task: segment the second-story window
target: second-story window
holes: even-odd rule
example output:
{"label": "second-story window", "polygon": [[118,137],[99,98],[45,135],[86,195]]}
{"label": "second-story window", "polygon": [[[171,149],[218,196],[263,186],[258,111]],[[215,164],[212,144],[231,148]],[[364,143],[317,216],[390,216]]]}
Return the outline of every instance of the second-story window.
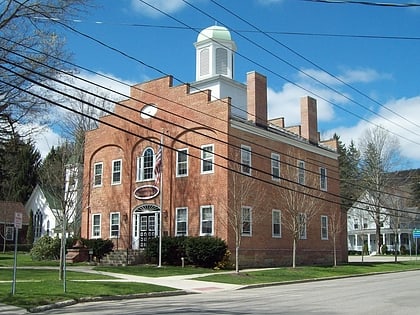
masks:
{"label": "second-story window", "polygon": [[94,180],[93,178],[94,183],[93,186],[98,187],[98,186],[102,186],[103,170],[103,163],[101,162],[94,164]]}
{"label": "second-story window", "polygon": [[272,180],[277,181],[281,180],[280,179],[280,155],[276,153],[271,153],[271,168]]}
{"label": "second-story window", "polygon": [[209,173],[213,173],[214,171],[214,147],[211,143],[211,145],[203,145],[201,148],[201,172],[202,174]]}
{"label": "second-story window", "polygon": [[327,191],[327,172],[326,168],[322,167],[320,167],[320,189],[324,191]]}
{"label": "second-story window", "polygon": [[178,149],[176,153],[176,175],[177,177],[181,177],[188,176],[188,149],[184,148],[186,149]]}
{"label": "second-story window", "polygon": [[304,185],[305,183],[305,162],[301,160],[299,160],[298,163],[297,168],[298,166],[298,184]]}
{"label": "second-story window", "polygon": [[146,148],[143,152],[142,156],[138,158],[137,163],[137,181],[141,181],[152,180],[154,177],[154,171],[153,173],[154,165],[154,161],[155,157],[154,152],[152,148]]}
{"label": "second-story window", "polygon": [[121,184],[121,180],[122,164],[122,160],[120,159],[118,160],[116,160],[112,161],[112,185]]}
{"label": "second-story window", "polygon": [[251,147],[243,145],[241,145],[241,169],[242,173],[246,174],[251,175]]}

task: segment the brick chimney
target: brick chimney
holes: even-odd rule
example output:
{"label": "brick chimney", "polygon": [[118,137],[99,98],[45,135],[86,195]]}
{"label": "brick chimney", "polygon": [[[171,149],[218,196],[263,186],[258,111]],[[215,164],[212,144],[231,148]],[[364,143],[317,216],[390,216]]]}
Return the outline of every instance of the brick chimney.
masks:
{"label": "brick chimney", "polygon": [[319,140],[318,130],[317,125],[317,100],[311,97],[307,96],[301,98],[301,136],[306,139],[311,143],[318,144]]}
{"label": "brick chimney", "polygon": [[267,81],[266,77],[256,72],[248,72],[247,75],[247,104],[248,120],[253,122],[257,125],[267,127]]}

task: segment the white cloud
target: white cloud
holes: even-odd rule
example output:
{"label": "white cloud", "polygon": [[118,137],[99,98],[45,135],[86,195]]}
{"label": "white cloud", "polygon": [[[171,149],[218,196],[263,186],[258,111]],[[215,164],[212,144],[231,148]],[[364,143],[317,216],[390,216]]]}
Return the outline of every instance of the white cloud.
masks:
{"label": "white cloud", "polygon": [[[381,126],[390,131],[392,136],[396,136],[399,140],[403,157],[420,167],[420,117],[418,114],[420,111],[420,96],[416,96],[411,98],[402,98],[390,101],[383,106],[378,113],[381,117],[375,116],[367,117],[366,121],[359,121],[354,125],[350,127],[336,127],[332,130],[325,132],[330,137],[334,132],[338,134],[343,142],[347,144],[352,140],[358,145],[359,141],[366,129],[373,128],[377,125]],[[391,112],[397,113],[397,115]]]}
{"label": "white cloud", "polygon": [[[337,119],[334,109],[335,105],[346,107],[350,101],[351,97],[348,93],[344,92],[344,84],[329,74],[319,70],[307,68],[297,74],[296,85],[289,82],[284,84],[281,90],[277,91],[273,89],[269,88],[268,92],[269,114],[269,119],[281,117],[285,117],[286,125],[295,125],[300,123],[300,98],[307,95],[317,99],[318,109],[318,118],[319,122],[327,122]],[[346,69],[336,77],[347,83],[369,83],[390,77],[388,75],[380,74],[375,70],[367,68],[363,69]]]}
{"label": "white cloud", "polygon": [[132,0],[131,3],[132,8],[137,12],[141,13],[139,14],[155,17],[160,16],[162,13],[155,9],[156,8],[166,13],[170,14],[178,11],[182,9],[186,4],[181,0],[145,0],[144,2],[137,0]]}
{"label": "white cloud", "polygon": [[[83,72],[78,75],[81,79],[67,77],[61,79],[81,89],[82,91],[58,84],[55,87],[79,98],[84,91],[88,91],[95,94],[101,95],[111,100],[119,101],[128,98],[130,94],[130,87],[134,83],[117,78],[110,74],[95,74]],[[57,146],[64,142],[63,136],[60,132],[59,124],[62,120],[67,111],[58,107],[51,107],[50,112],[43,115],[39,121],[35,121],[30,125],[25,125],[23,130],[35,129],[36,127],[37,132],[31,136],[42,156],[45,157],[53,146]],[[76,101],[69,98],[67,99],[56,93],[50,96],[59,100],[59,103],[72,106]],[[87,101],[92,100],[93,96],[87,96],[82,98]]]}

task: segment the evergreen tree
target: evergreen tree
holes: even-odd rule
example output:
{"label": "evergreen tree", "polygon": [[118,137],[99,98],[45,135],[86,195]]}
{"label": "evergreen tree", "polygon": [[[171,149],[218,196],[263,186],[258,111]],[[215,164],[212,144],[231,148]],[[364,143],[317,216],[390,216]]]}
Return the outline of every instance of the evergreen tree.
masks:
{"label": "evergreen tree", "polygon": [[16,135],[9,140],[3,143],[2,147],[0,171],[2,178],[0,185],[0,199],[25,203],[29,198],[38,180],[38,173],[41,157],[39,152],[31,141],[23,141],[18,134]]}
{"label": "evergreen tree", "polygon": [[339,155],[340,181],[340,188],[342,200],[341,201],[341,206],[343,210],[347,211],[357,199],[361,193],[358,183],[360,179],[360,171],[359,167],[360,159],[360,153],[352,140],[348,148],[343,143],[340,138],[336,133],[333,137],[337,140],[338,146],[337,151]]}

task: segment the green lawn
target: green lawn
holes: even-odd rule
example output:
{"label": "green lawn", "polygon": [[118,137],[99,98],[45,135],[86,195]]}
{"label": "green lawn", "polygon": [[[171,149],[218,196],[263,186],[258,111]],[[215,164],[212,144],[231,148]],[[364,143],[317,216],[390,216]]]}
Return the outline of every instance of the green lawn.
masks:
{"label": "green lawn", "polygon": [[279,283],[283,282],[309,280],[344,276],[359,275],[374,273],[393,272],[420,269],[420,262],[412,261],[406,261],[397,263],[391,262],[383,263],[379,262],[373,263],[354,263],[333,267],[315,267],[313,266],[292,268],[287,267],[272,269],[268,269],[257,271],[224,274],[218,274],[195,278],[198,280],[227,283],[243,285],[248,285],[268,283]]}
{"label": "green lawn", "polygon": [[[29,309],[33,307],[71,299],[80,299],[86,297],[125,295],[167,291],[174,290],[166,287],[139,283],[125,282],[112,282],[112,277],[96,274],[77,272],[68,270],[66,274],[66,292],[64,292],[63,282],[58,280],[58,262],[33,262],[28,254],[19,254],[17,262],[18,269],[17,273],[16,294],[12,296],[11,291],[13,272],[13,253],[0,254],[0,294],[0,303],[11,304]],[[242,271],[238,274],[225,271],[221,272],[203,268],[187,267],[183,268],[179,267],[163,266],[159,268],[154,265],[150,265],[119,267],[95,267],[94,270],[129,274],[150,277],[159,277],[190,274],[198,274],[213,273],[196,279],[201,280],[246,285],[287,282],[288,281],[297,281],[372,273],[391,272],[420,269],[420,262],[411,260],[397,263],[392,262],[382,263],[352,263],[336,267],[298,267],[294,269],[286,267],[253,271]],[[23,267],[31,267],[34,269],[27,269]],[[77,264],[82,266],[87,264]],[[86,282],[78,280],[87,280]]]}
{"label": "green lawn", "polygon": [[183,268],[174,266],[166,266],[158,267],[155,265],[141,265],[139,266],[132,266],[114,267],[102,266],[94,267],[94,270],[101,271],[111,272],[134,275],[140,276],[151,277],[160,277],[182,275],[198,274],[211,273],[218,273],[218,271],[206,268],[202,268],[187,266]]}

